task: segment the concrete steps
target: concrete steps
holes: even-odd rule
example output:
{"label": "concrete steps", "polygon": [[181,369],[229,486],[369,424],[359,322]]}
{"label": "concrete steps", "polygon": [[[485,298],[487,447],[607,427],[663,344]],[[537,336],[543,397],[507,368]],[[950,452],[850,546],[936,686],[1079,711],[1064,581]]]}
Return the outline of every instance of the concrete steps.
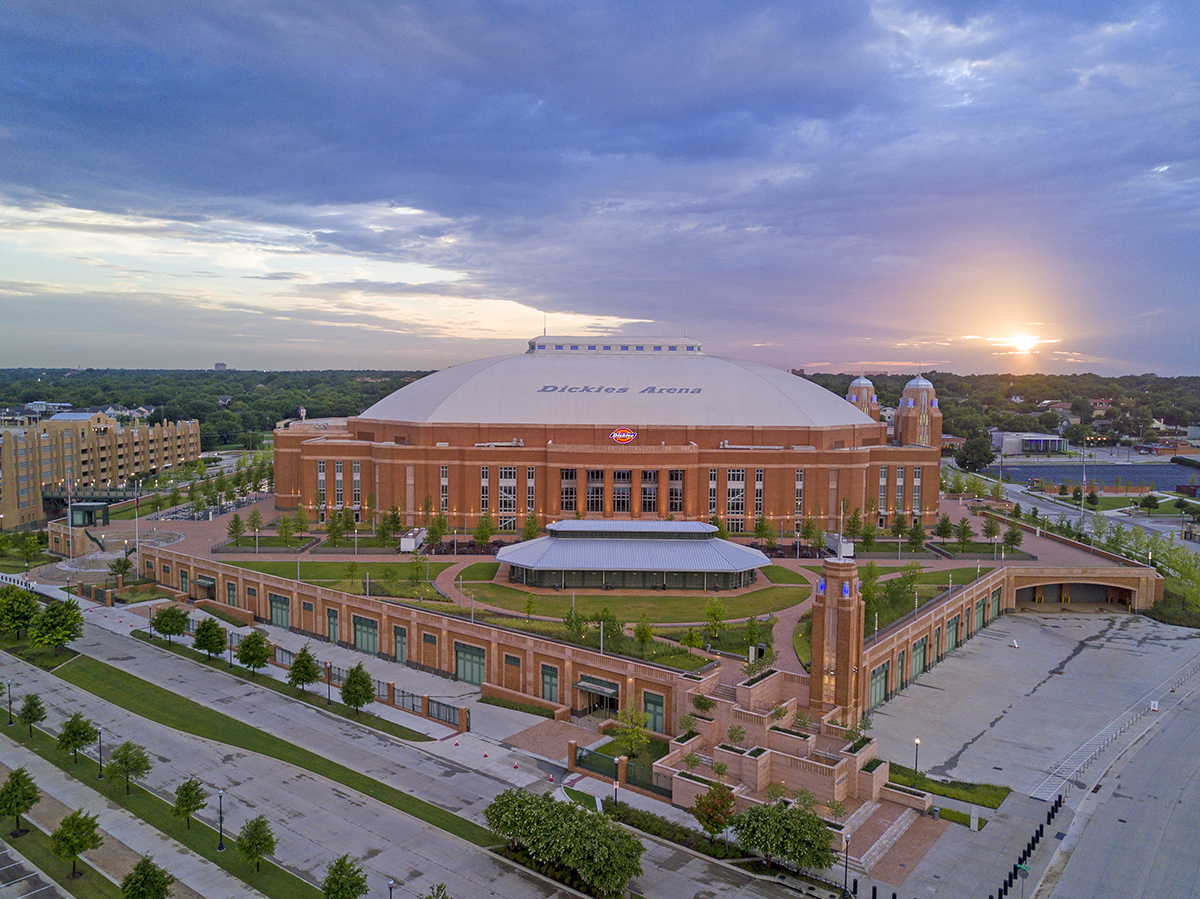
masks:
{"label": "concrete steps", "polygon": [[869,871],[896,843],[919,817],[918,811],[907,807],[902,814],[884,832],[867,851],[857,858],[859,864],[862,870]]}

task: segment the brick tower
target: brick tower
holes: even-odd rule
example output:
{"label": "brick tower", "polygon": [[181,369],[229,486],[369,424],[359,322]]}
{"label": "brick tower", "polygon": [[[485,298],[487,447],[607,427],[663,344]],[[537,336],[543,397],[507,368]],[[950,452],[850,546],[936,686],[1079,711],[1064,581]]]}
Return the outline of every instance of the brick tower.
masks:
{"label": "brick tower", "polygon": [[839,706],[843,711],[843,719],[847,724],[856,723],[864,712],[859,684],[864,632],[864,605],[860,594],[857,565],[853,560],[830,558],[823,563],[821,587],[814,598],[812,625],[812,661],[809,705],[815,712],[823,713]]}

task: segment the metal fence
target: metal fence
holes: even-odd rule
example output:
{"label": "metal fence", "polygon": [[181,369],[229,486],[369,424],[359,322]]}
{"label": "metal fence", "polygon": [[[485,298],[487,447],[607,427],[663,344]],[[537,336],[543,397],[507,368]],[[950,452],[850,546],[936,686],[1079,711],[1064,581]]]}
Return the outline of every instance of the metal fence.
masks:
{"label": "metal fence", "polygon": [[275,659],[276,663],[284,667],[290,668],[295,659],[295,653],[277,646],[275,648]]}
{"label": "metal fence", "polygon": [[641,766],[627,762],[626,769],[626,783],[653,792],[668,799],[672,799],[672,777],[655,771],[651,768]]}
{"label": "metal fence", "polygon": [[577,746],[576,765],[613,780],[617,779],[617,764],[615,759],[609,756]]}
{"label": "metal fence", "polygon": [[394,705],[398,708],[419,714],[422,714],[422,700],[421,695],[407,692],[402,690],[396,690],[394,694]]}
{"label": "metal fence", "polygon": [[455,706],[432,699],[430,699],[428,713],[430,718],[457,728],[459,721],[459,708]]}
{"label": "metal fence", "polygon": [[232,631],[226,630],[227,640],[227,645],[237,648],[242,641],[244,635]]}
{"label": "metal fence", "polygon": [[373,680],[374,686],[375,698],[378,700],[386,700],[388,694],[387,683],[379,680]]}
{"label": "metal fence", "polygon": [[349,673],[348,669],[342,668],[335,665],[331,667],[331,676],[333,684],[340,684],[344,683]]}

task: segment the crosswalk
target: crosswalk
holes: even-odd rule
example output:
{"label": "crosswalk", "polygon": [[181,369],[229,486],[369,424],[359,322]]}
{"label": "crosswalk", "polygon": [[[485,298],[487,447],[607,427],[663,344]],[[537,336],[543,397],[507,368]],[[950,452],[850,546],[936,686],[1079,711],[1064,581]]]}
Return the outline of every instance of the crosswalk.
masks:
{"label": "crosswalk", "polygon": [[0,899],[66,899],[65,895],[58,886],[52,883],[9,847],[0,845]]}

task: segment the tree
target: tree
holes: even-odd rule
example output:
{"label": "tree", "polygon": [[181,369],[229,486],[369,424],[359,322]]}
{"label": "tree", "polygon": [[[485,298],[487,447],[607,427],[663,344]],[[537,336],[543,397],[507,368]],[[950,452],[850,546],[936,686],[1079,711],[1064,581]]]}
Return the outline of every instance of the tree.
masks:
{"label": "tree", "polygon": [[625,751],[625,755],[632,758],[637,756],[639,752],[649,744],[649,737],[647,729],[647,716],[645,712],[635,708],[622,708],[618,714],[618,725],[615,738],[618,743]]}
{"label": "tree", "polygon": [[76,877],[76,862],[80,853],[99,848],[104,842],[99,832],[96,815],[88,815],[82,810],[76,810],[62,819],[60,825],[51,835],[51,851],[61,859],[70,859],[72,865],[71,878]]}
{"label": "tree", "polygon": [[943,542],[943,546],[953,535],[954,526],[948,514],[943,513],[939,517],[936,522],[932,533]]}
{"label": "tree", "polygon": [[527,620],[530,620],[536,609],[536,605],[535,596],[532,594],[528,594],[525,600],[523,607]]}
{"label": "tree", "polygon": [[11,771],[0,789],[0,816],[14,816],[14,828],[10,835],[17,838],[27,832],[20,828],[20,816],[29,812],[41,798],[35,781],[26,768],[23,766]]}
{"label": "tree", "polygon": [[362,708],[375,700],[375,694],[374,683],[361,661],[348,672],[346,679],[341,688],[341,697],[344,704],[353,709],[357,717]]}
{"label": "tree", "polygon": [[64,724],[57,741],[57,748],[62,751],[71,751],[74,756],[74,763],[78,764],[78,750],[97,742],[99,735],[97,727],[81,713],[76,712]]}
{"label": "tree", "polygon": [[694,649],[698,649],[704,644],[701,636],[694,627],[689,627],[685,633],[680,639],[680,643],[689,650]]}
{"label": "tree", "polygon": [[269,822],[265,816],[260,815],[245,821],[235,840],[235,846],[240,855],[247,861],[254,861],[257,872],[261,870],[261,859],[275,852],[276,844],[276,839]]}
{"label": "tree", "polygon": [[257,631],[250,631],[242,640],[235,651],[235,655],[239,663],[254,674],[269,663],[272,651],[269,643],[264,635]]}
{"label": "tree", "polygon": [[128,576],[133,570],[133,565],[128,556],[122,555],[110,562],[108,566],[108,570],[111,576],[115,579],[120,580]]}
{"label": "tree", "polygon": [[567,631],[573,641],[577,643],[582,643],[588,627],[588,620],[585,615],[572,607],[568,612],[563,621]]}
{"label": "tree", "polygon": [[173,815],[185,819],[186,826],[190,831],[190,819],[198,811],[207,807],[206,795],[201,782],[193,777],[179,784],[175,790],[175,801],[171,810]]}
{"label": "tree", "polygon": [[307,686],[318,682],[322,675],[320,665],[307,642],[294,657],[287,674],[287,683],[302,692]]}
{"label": "tree", "polygon": [[719,598],[715,596],[707,605],[705,611],[705,627],[704,634],[711,642],[715,642],[726,627],[724,606]]}
{"label": "tree", "polygon": [[310,529],[310,524],[307,513],[301,504],[292,517],[293,526],[296,533],[302,537],[308,533]]}
{"label": "tree", "polygon": [[321,889],[325,899],[359,899],[367,893],[368,888],[366,874],[360,866],[351,860],[348,853],[332,861],[327,867],[326,873],[321,885]]}
{"label": "tree", "polygon": [[729,533],[723,521],[718,515],[715,514],[711,516],[709,523],[716,528],[716,537],[719,539],[728,539]]}
{"label": "tree", "polygon": [[426,894],[419,899],[451,899],[451,898],[444,883],[438,883]]}
{"label": "tree", "polygon": [[[443,538],[449,531],[449,525],[447,517],[444,512],[439,512],[432,520],[427,529],[427,542],[430,547],[437,547],[441,542]],[[399,522],[399,514],[397,510],[395,513],[395,521]],[[400,530],[398,525],[395,530]]]}
{"label": "tree", "polygon": [[236,512],[229,521],[226,528],[227,537],[233,542],[235,546],[240,546],[240,542],[246,531],[246,526],[240,514]]}
{"label": "tree", "polygon": [[710,842],[728,826],[733,817],[736,800],[730,787],[721,783],[713,783],[706,793],[698,795],[690,811],[702,828],[708,835]]}
{"label": "tree", "polygon": [[535,539],[541,534],[542,529],[538,516],[534,513],[529,513],[525,519],[521,535],[521,541],[527,541]]}
{"label": "tree", "polygon": [[21,632],[34,624],[42,608],[32,592],[10,585],[0,586],[0,630],[7,633],[16,632],[18,639]]}
{"label": "tree", "polygon": [[1014,551],[1019,548],[1023,541],[1024,533],[1019,524],[1012,522],[1005,531],[1002,540],[1004,546],[1009,552]]}
{"label": "tree", "polygon": [[83,617],[77,601],[72,598],[61,602],[50,602],[43,607],[29,630],[31,644],[37,647],[54,647],[56,655],[60,647],[81,637],[83,632]]}
{"label": "tree", "polygon": [[653,628],[646,613],[643,613],[634,629],[634,638],[641,647],[642,657],[645,658],[648,646],[653,641]]}
{"label": "tree", "polygon": [[860,571],[859,591],[864,603],[868,615],[875,611],[874,606],[879,590],[878,584],[880,575],[878,565],[873,561],[869,561]]}
{"label": "tree", "polygon": [[815,546],[822,542],[824,534],[822,528],[815,519],[810,518],[805,520],[802,526],[801,533],[802,538],[811,546]]}
{"label": "tree", "polygon": [[739,746],[746,739],[747,735],[746,729],[742,726],[738,724],[734,724],[727,729],[726,734],[726,740],[736,746]]}
{"label": "tree", "polygon": [[27,726],[29,730],[29,737],[33,737],[33,727],[46,719],[46,711],[43,703],[38,694],[29,693],[25,695],[18,713],[17,720],[22,724]]}
{"label": "tree", "polygon": [[905,522],[904,516],[897,510],[893,515],[890,531],[891,536],[899,543],[908,532],[908,528]]}
{"label": "tree", "polygon": [[278,521],[276,525],[276,532],[285,547],[290,545],[290,540],[295,532],[293,519],[288,514],[283,514]]}
{"label": "tree", "polygon": [[29,533],[22,537],[17,545],[17,550],[24,562],[27,568],[41,552],[41,549],[37,535],[33,533]]}
{"label": "tree", "polygon": [[871,552],[876,543],[878,531],[878,527],[873,519],[868,519],[863,522],[861,528],[861,543],[862,549],[866,552]]}
{"label": "tree", "polygon": [[1087,494],[1085,501],[1090,507],[1097,508],[1100,504],[1100,496],[1094,488]]}
{"label": "tree", "polygon": [[999,522],[995,517],[988,515],[985,519],[982,529],[983,536],[991,542],[994,548],[996,538],[1001,534],[1001,526]]}
{"label": "tree", "polygon": [[907,531],[907,542],[910,549],[915,552],[919,552],[923,550],[926,538],[924,527],[920,519],[917,519]]}
{"label": "tree", "polygon": [[126,786],[126,794],[130,795],[130,780],[140,780],[150,773],[152,766],[148,755],[144,747],[130,741],[124,741],[111,754],[109,763],[105,765],[104,772],[108,778],[124,778]]}
{"label": "tree", "polygon": [[193,647],[198,651],[205,652],[210,662],[214,654],[218,654],[224,651],[227,645],[226,629],[219,624],[217,619],[206,616],[199,621],[193,636]]}
{"label": "tree", "polygon": [[176,485],[171,489],[168,499],[169,506],[173,509],[179,506],[182,501],[182,494],[180,488]]}
{"label": "tree", "polygon": [[187,612],[172,602],[157,609],[150,619],[151,629],[167,637],[170,644],[172,636],[180,636],[185,633],[188,619]]}
{"label": "tree", "polygon": [[968,549],[974,536],[974,530],[968,518],[963,516],[955,527],[955,536],[959,546],[960,551],[965,553]]}
{"label": "tree", "polygon": [[860,509],[856,507],[845,521],[843,527],[843,535],[852,540],[860,538],[863,532],[863,521]]}
{"label": "tree", "polygon": [[753,533],[756,539],[765,542],[772,537],[772,528],[767,518],[763,515],[759,515],[755,521]]}
{"label": "tree", "polygon": [[247,532],[253,532],[256,536],[263,529],[263,517],[258,509],[254,508],[248,514],[246,520]]}
{"label": "tree", "polygon": [[423,555],[418,552],[414,552],[411,556],[406,566],[409,584],[413,587],[417,586],[424,580],[427,568],[426,567],[428,557]]}
{"label": "tree", "polygon": [[335,513],[327,515],[325,525],[325,529],[328,545],[335,548],[344,535],[345,531],[344,523],[340,515]]}
{"label": "tree", "polygon": [[959,468],[969,472],[979,471],[991,464],[995,457],[990,441],[986,433],[977,433],[966,439],[955,455],[955,461]]}
{"label": "tree", "polygon": [[834,861],[834,854],[830,846],[830,831],[808,802],[798,799],[789,807],[780,802],[752,806],[733,818],[732,823],[742,847],[763,857],[770,864],[772,858],[784,859],[797,866],[818,869],[830,867]]}
{"label": "tree", "polygon": [[477,546],[484,546],[488,544],[495,533],[496,529],[490,512],[485,512],[481,517],[473,533],[472,537]]}
{"label": "tree", "polygon": [[120,885],[122,899],[167,899],[173,894],[171,888],[177,879],[163,868],[154,863],[152,857],[144,854],[123,879]]}

